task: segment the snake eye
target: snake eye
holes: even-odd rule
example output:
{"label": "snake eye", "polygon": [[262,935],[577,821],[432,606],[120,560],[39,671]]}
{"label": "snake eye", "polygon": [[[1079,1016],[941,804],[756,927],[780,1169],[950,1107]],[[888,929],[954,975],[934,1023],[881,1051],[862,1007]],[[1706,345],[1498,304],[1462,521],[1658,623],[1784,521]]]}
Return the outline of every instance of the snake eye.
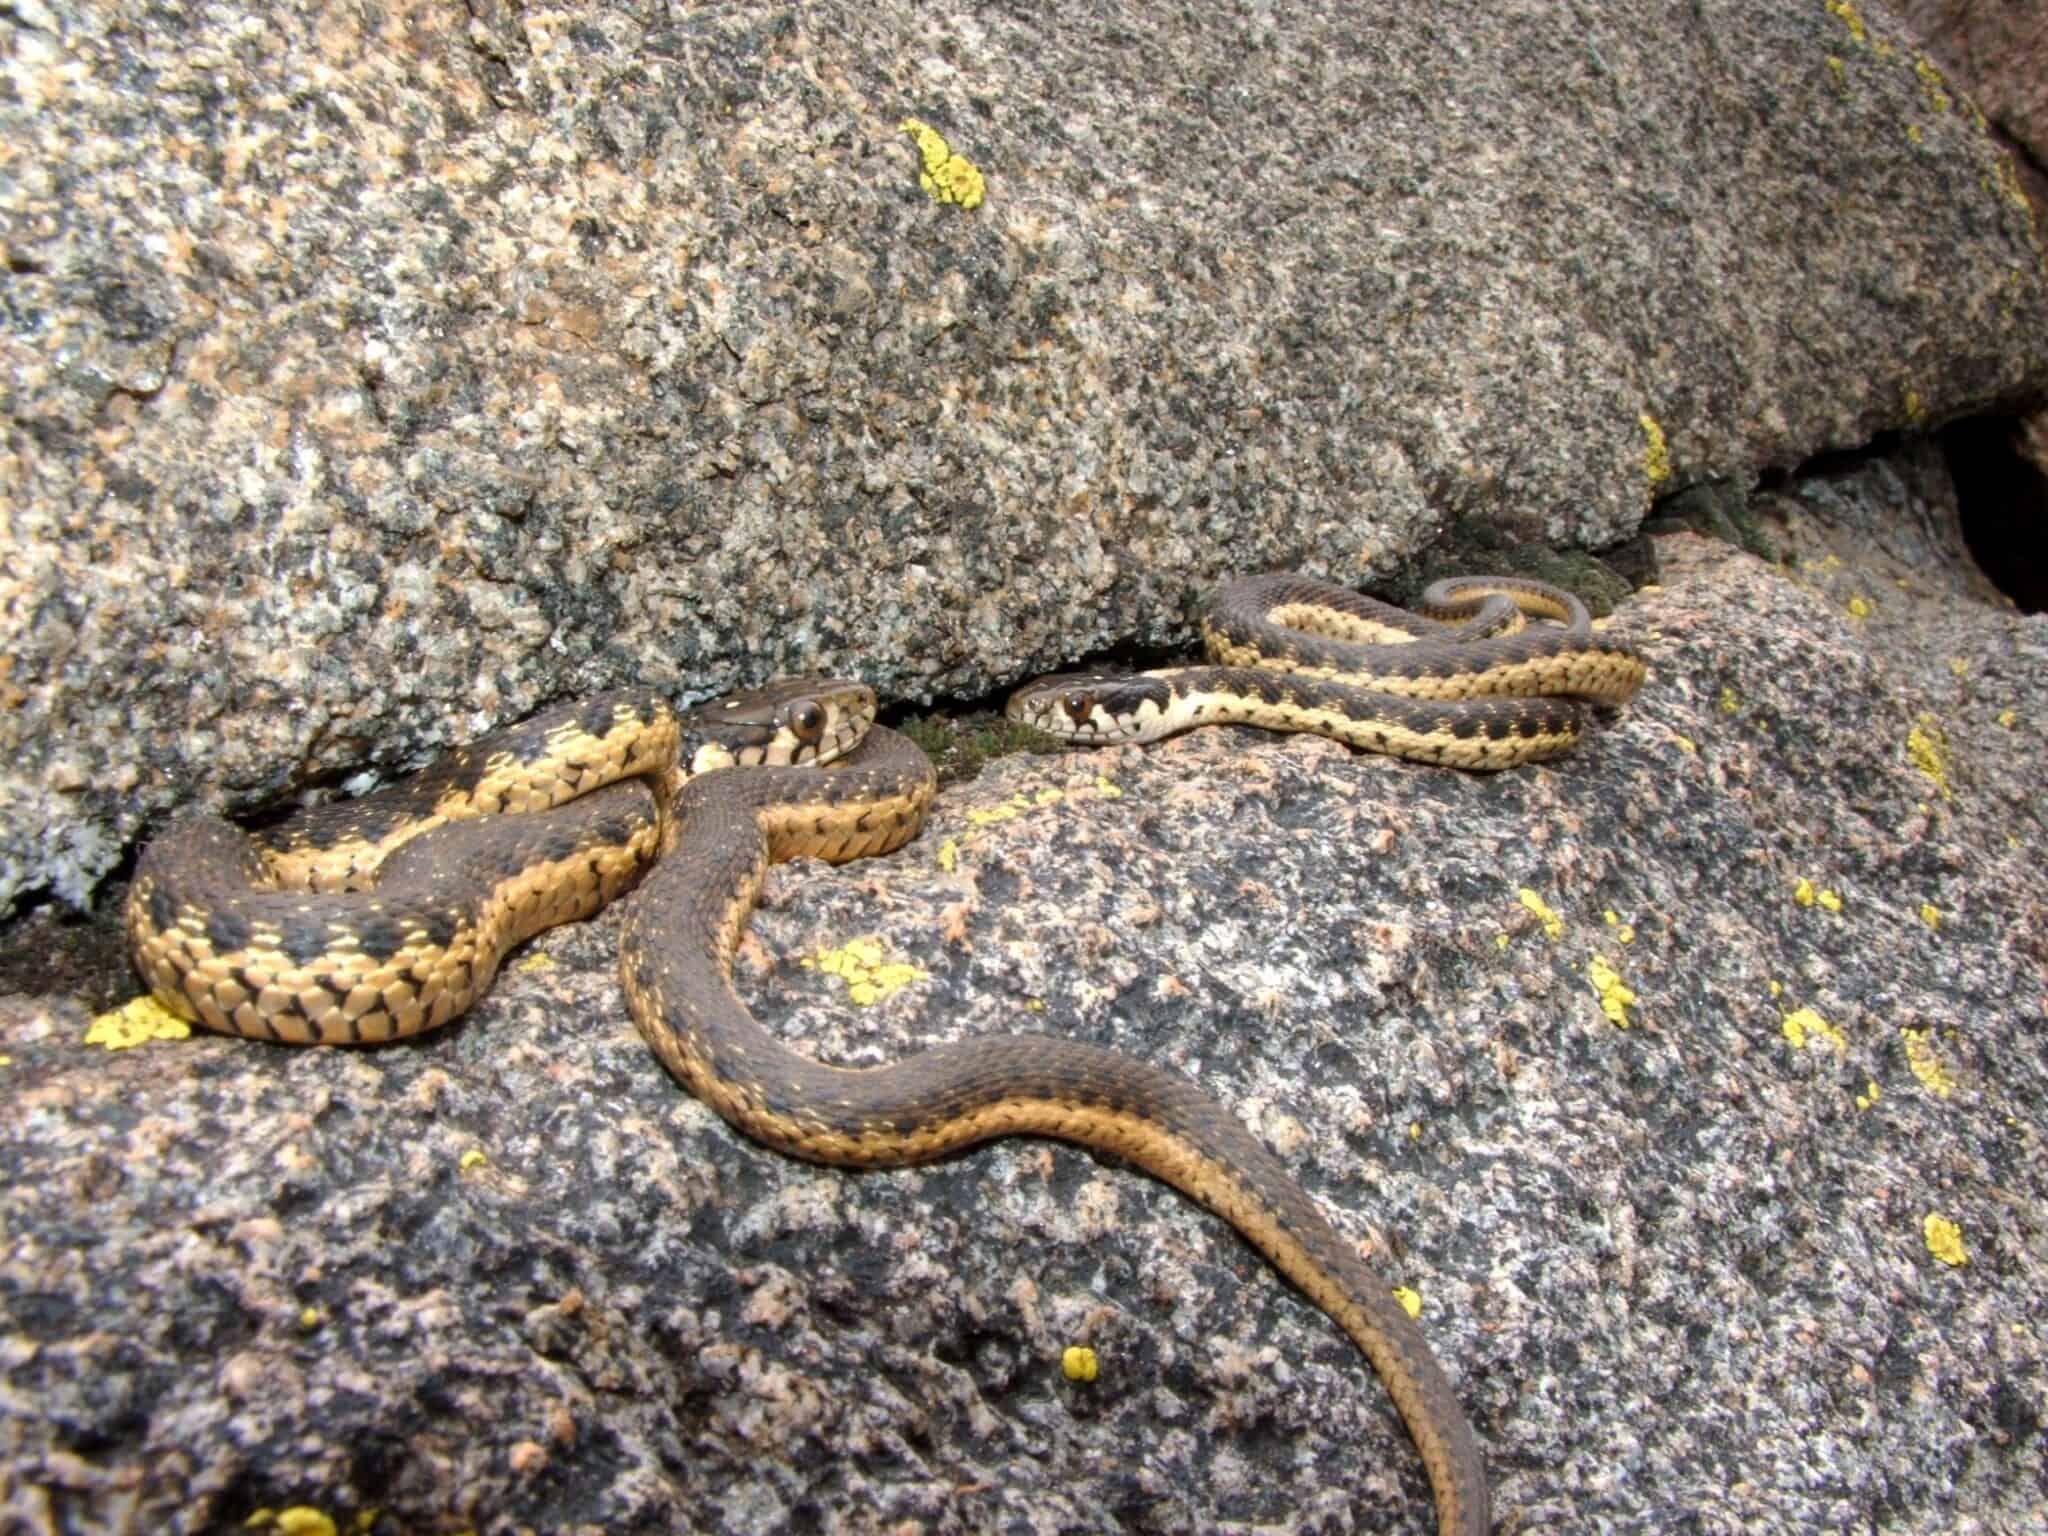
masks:
{"label": "snake eye", "polygon": [[1094,711],[1096,703],[1095,695],[1091,692],[1083,690],[1074,690],[1064,695],[1061,702],[1062,708],[1070,720],[1078,724],[1084,722]]}
{"label": "snake eye", "polygon": [[793,706],[789,713],[789,726],[800,742],[810,744],[816,743],[824,733],[826,714],[822,706],[812,700],[804,700]]}

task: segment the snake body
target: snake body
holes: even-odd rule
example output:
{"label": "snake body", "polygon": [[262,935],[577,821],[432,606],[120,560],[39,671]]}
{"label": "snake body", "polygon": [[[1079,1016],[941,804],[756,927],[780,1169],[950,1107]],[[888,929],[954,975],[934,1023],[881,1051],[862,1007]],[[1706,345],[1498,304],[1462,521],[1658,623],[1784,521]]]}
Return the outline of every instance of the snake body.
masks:
{"label": "snake body", "polygon": [[[1169,668],[1139,673],[1073,673],[1040,679],[1011,695],[1008,715],[1074,743],[1146,742],[1201,724],[1236,723],[1326,735],[1363,750],[1466,769],[1493,770],[1540,760],[1572,746],[1584,732],[1586,704],[1616,706],[1634,696],[1646,672],[1635,651],[1596,632],[1581,600],[1559,588],[1523,578],[1459,577],[1426,588],[1421,613],[1412,613],[1310,577],[1275,574],[1228,583],[1204,607],[1200,630],[1213,665]],[[1536,628],[1530,616],[1557,621]]]}
{"label": "snake body", "polygon": [[795,1157],[845,1166],[894,1167],[923,1163],[1002,1136],[1035,1135],[1067,1140],[1124,1158],[1177,1188],[1228,1221],[1352,1338],[1379,1373],[1418,1446],[1433,1487],[1442,1536],[1478,1536],[1489,1528],[1488,1497],[1478,1446],[1452,1388],[1414,1321],[1326,1219],[1285,1166],[1222,1105],[1180,1073],[1100,1047],[1040,1035],[986,1036],[934,1047],[884,1067],[853,1070],[826,1066],[790,1050],[763,1030],[731,987],[731,959],[769,864],[811,849],[814,824],[834,808],[879,798],[894,808],[917,802],[915,817],[893,810],[853,835],[860,852],[887,853],[915,834],[930,793],[930,766],[913,744],[878,730],[845,767],[821,775],[773,769],[694,780],[674,807],[675,841],[692,852],[695,868],[663,860],[627,910],[620,945],[625,992],[644,1036],[673,1075],[746,1134]]}
{"label": "snake body", "polygon": [[[1490,1528],[1488,1488],[1475,1436],[1420,1330],[1284,1167],[1232,1114],[1180,1073],[1084,1043],[1033,1035],[971,1038],[864,1071],[828,1067],[788,1050],[759,1026],[731,986],[732,960],[769,865],[801,854],[839,861],[892,852],[918,833],[935,790],[931,764],[913,744],[873,724],[874,695],[859,684],[787,684],[682,717],[645,690],[603,695],[482,739],[394,789],[306,814],[259,839],[209,817],[179,822],[145,851],[124,915],[137,968],[166,1007],[218,1031],[290,1042],[364,1044],[415,1034],[451,1020],[485,991],[507,949],[547,926],[592,915],[652,867],[627,905],[620,938],[623,987],[637,1027],[671,1073],[743,1133],[798,1158],[852,1167],[903,1167],[1016,1133],[1062,1138],[1130,1160],[1221,1215],[1344,1329],[1377,1369],[1416,1442],[1432,1484],[1441,1536],[1479,1536]],[[1578,600],[1533,582],[1440,583],[1420,618],[1318,583],[1262,577],[1219,596],[1203,625],[1217,667],[1046,680],[1012,698],[1011,713],[1061,723],[1084,741],[1138,728],[1139,739],[1222,719],[1326,732],[1357,745],[1470,767],[1499,767],[1549,754],[1577,737],[1577,698],[1620,703],[1643,676],[1634,654],[1595,638]],[[1530,614],[1556,619],[1558,627],[1524,631]]]}

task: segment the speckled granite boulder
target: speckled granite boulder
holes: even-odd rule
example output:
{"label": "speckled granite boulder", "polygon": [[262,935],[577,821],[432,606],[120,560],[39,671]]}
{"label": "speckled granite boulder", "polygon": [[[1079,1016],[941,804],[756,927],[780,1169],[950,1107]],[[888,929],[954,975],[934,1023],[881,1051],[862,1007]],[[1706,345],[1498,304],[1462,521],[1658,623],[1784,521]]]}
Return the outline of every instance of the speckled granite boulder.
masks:
{"label": "speckled granite boulder", "polygon": [[[1616,616],[1654,664],[1642,697],[1578,751],[1546,766],[1483,778],[1355,756],[1325,741],[1210,730],[1149,749],[1007,760],[945,794],[921,839],[888,861],[778,869],[740,957],[743,990],[774,1029],[833,1061],[875,1063],[928,1041],[1027,1028],[1104,1042],[1197,1073],[1279,1153],[1391,1282],[1409,1286],[1488,1451],[1503,1531],[2037,1531],[2048,1518],[2048,1351],[2037,1308],[2048,1287],[2048,1028],[2047,626],[1976,597],[1925,453],[1795,485],[1749,508],[1790,569],[1682,533],[1660,539],[1667,577]],[[610,916],[539,940],[467,1020],[411,1046],[354,1054],[201,1039],[101,1054],[76,1000],[15,997],[0,1005],[0,1509],[23,1530],[213,1531],[293,1504],[380,1532],[1425,1530],[1422,1473],[1383,1391],[1328,1320],[1279,1283],[1225,1227],[1134,1172],[1063,1147],[1013,1142],[920,1172],[861,1176],[797,1165],[746,1144],[664,1078],[622,1014]],[[1098,1380],[1069,1383],[1059,1361],[1072,1344],[1097,1352]],[[836,970],[882,978],[862,1007]]]}
{"label": "speckled granite boulder", "polygon": [[1939,68],[1953,72],[1955,86],[1966,89],[1993,125],[2022,149],[2014,165],[2037,208],[2048,193],[2048,177],[2041,168],[2048,163],[2048,12],[2038,5],[2005,3],[2000,0],[1894,0],[1899,17],[1920,38]]}
{"label": "speckled granite boulder", "polygon": [[[970,697],[1117,641],[1177,641],[1197,596],[1225,572],[1304,565],[1360,582],[1408,565],[1458,519],[1594,547],[1631,533],[1653,490],[1778,463],[2048,385],[2048,283],[2006,161],[1869,10],[1760,0],[1562,8],[1093,5],[1065,14],[908,4],[209,6],[23,0],[0,11],[0,541],[0,908],[44,888],[81,902],[149,822],[193,800],[251,808],[320,780],[403,767],[551,698],[636,681],[703,695],[785,671],[855,672],[892,698]],[[975,184],[903,129],[914,118],[982,175],[979,207],[933,200]]]}

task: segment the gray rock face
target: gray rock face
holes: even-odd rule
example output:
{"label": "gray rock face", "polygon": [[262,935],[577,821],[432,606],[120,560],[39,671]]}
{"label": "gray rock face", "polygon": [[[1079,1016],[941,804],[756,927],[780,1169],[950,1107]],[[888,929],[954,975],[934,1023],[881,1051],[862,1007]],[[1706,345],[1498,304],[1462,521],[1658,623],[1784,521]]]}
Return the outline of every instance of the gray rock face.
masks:
{"label": "gray rock face", "polygon": [[[83,0],[7,8],[0,116],[0,402],[8,428],[0,464],[0,906],[47,887],[78,903],[148,821],[194,800],[249,808],[321,779],[400,769],[552,698],[632,680],[703,695],[785,671],[854,672],[894,699],[975,694],[1115,642],[1182,639],[1193,600],[1226,572],[1298,565],[1359,582],[1409,564],[1452,518],[1590,546],[1630,533],[1652,493],[1974,408],[2048,383],[2048,288],[2030,224],[1980,126],[1935,96],[1873,12],[1739,0],[1529,11],[1427,4],[1369,10],[1096,5],[1052,27],[1036,9],[818,5],[155,8]],[[974,211],[927,197],[906,118],[928,122],[986,178]]]}
{"label": "gray rock face", "polygon": [[2048,193],[2048,178],[2041,169],[2048,164],[2048,13],[2036,6],[1990,3],[1979,0],[1895,0],[1895,8],[1908,26],[1923,38],[1930,57],[1942,68],[1954,72],[1956,84],[1968,90],[1988,118],[2019,150],[2014,166],[2037,208]]}
{"label": "gray rock face", "polygon": [[[1270,1143],[1391,1282],[1410,1286],[1489,1455],[1502,1530],[2026,1531],[2043,1521],[2047,1182],[2038,1108],[2048,1090],[2048,837],[2038,785],[2048,723],[2048,626],[1974,597],[1929,457],[1802,482],[1750,508],[1798,566],[1783,569],[1684,534],[1659,539],[1667,574],[1617,615],[1654,668],[1638,702],[1556,764],[1482,778],[1361,757],[1319,740],[1203,731],[1151,749],[1007,760],[943,796],[924,835],[890,860],[776,870],[739,962],[750,1005],[802,1048],[847,1065],[894,1059],[924,1042],[1027,1029],[1097,1040],[1196,1074]],[[745,1143],[663,1077],[623,1016],[609,916],[538,940],[467,1019],[412,1046],[353,1054],[204,1039],[101,1055],[75,1001],[13,997],[0,1007],[0,1508],[34,1528],[219,1529],[294,1503],[383,1530],[1415,1530],[1429,1526],[1420,1468],[1381,1388],[1328,1320],[1278,1283],[1226,1228],[1138,1174],[1061,1146],[1009,1143],[919,1172],[858,1176],[791,1163]],[[1067,1346],[1093,1347],[1101,1375],[1084,1387],[1060,1372]],[[876,989],[855,1003],[833,956]]]}

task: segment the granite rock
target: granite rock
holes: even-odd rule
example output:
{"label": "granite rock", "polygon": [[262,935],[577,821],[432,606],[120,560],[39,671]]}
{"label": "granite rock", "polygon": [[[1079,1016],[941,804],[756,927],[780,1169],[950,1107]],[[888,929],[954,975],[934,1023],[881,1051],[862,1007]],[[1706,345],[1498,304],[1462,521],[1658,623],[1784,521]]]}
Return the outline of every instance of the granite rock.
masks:
{"label": "granite rock", "polygon": [[[1682,533],[1658,537],[1665,576],[1615,616],[1653,664],[1638,701],[1556,763],[1484,778],[1357,756],[1324,740],[1208,730],[1148,749],[1008,758],[943,794],[923,836],[889,860],[774,870],[738,965],[749,1004],[800,1047],[848,1065],[895,1059],[922,1042],[1025,1029],[1091,1039],[1195,1073],[1270,1143],[1390,1282],[1408,1286],[1488,1452],[1501,1530],[2036,1531],[2048,1517],[2048,1358],[2037,1307],[2047,1283],[2048,837],[2039,785],[2048,736],[2048,626],[1979,595],[1929,453],[1789,482],[1745,512],[1791,565]],[[794,1164],[743,1141],[662,1075],[622,1013],[612,915],[538,939],[467,1019],[412,1045],[354,1054],[204,1038],[101,1054],[75,996],[12,997],[0,1006],[0,1508],[24,1530],[209,1531],[294,1504],[378,1531],[1423,1531],[1421,1469],[1383,1391],[1341,1335],[1221,1224],[1129,1169],[1056,1144],[1004,1143],[922,1171],[858,1175]],[[1099,1378],[1070,1383],[1059,1364],[1068,1345],[1096,1351]]]}
{"label": "granite rock", "polygon": [[2037,209],[2048,195],[2048,13],[2037,6],[1982,0],[1893,0],[1898,16],[1922,41],[1934,65],[1953,74],[1956,85],[1966,89],[1988,119],[2017,149],[2015,168]]}
{"label": "granite rock", "polygon": [[[1034,9],[832,2],[678,9],[636,1],[357,7],[20,0],[0,13],[0,909],[41,891],[81,904],[147,828],[186,804],[269,808],[313,786],[390,774],[551,699],[634,681],[700,697],[782,672],[856,673],[893,699],[970,698],[1112,644],[1179,642],[1197,597],[1226,572],[1299,566],[1362,583],[1410,570],[1449,522],[1485,522],[1547,543],[1597,547],[1631,534],[1651,495],[2028,396],[2048,385],[2048,280],[2009,162],[1872,8],[1746,0],[1582,6],[1182,7],[1095,1],[1052,26]],[[937,130],[986,183],[977,209],[926,196],[911,119]]]}

